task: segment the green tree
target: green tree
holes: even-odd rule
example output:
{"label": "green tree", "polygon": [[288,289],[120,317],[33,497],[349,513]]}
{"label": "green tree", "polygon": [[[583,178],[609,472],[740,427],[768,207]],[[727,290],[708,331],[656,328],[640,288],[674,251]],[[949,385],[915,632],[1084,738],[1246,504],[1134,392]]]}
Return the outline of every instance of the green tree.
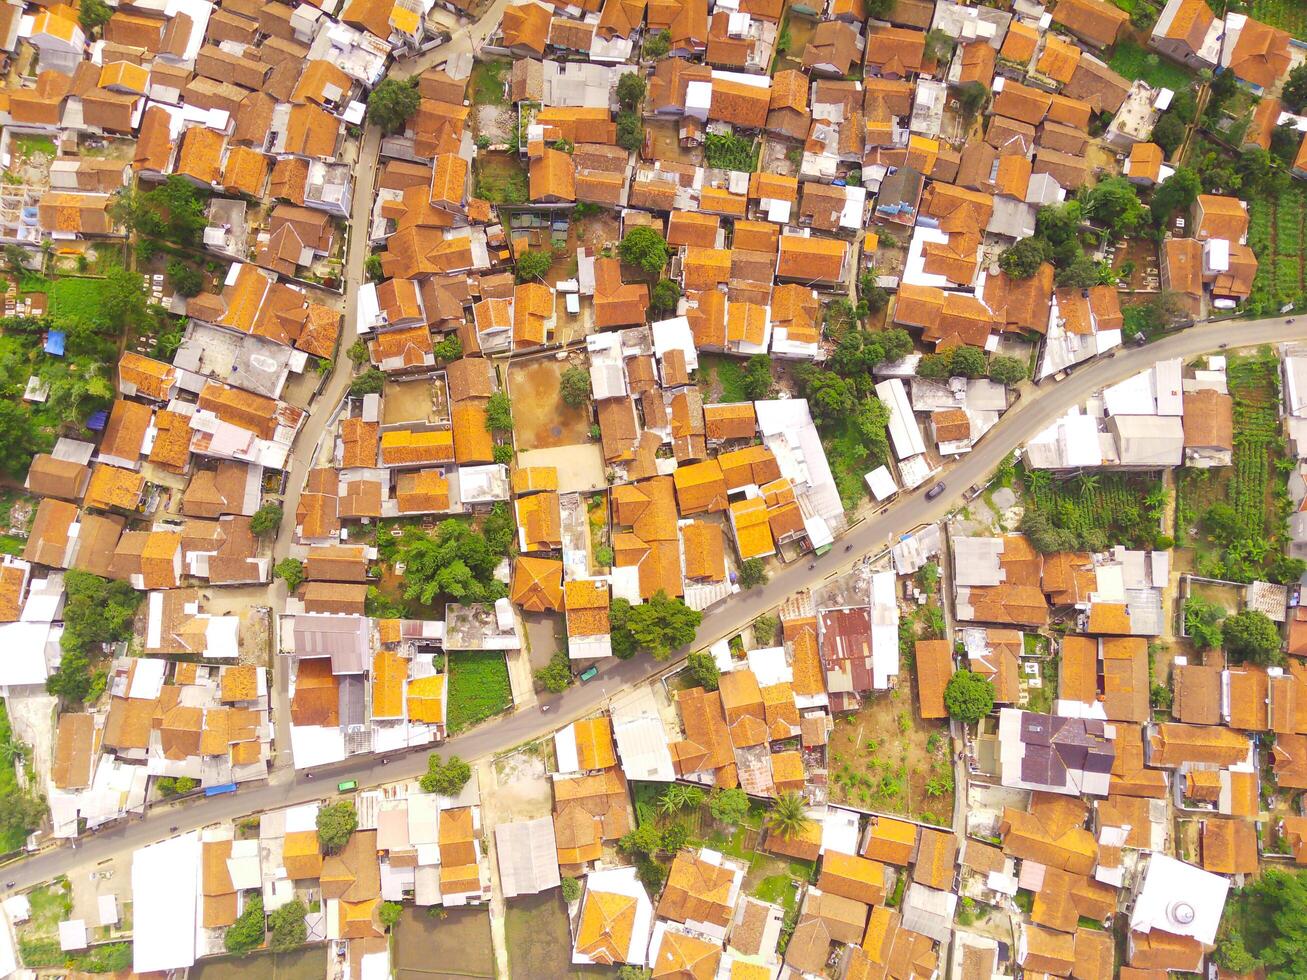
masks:
{"label": "green tree", "polygon": [[858,399],[857,389],[852,382],[833,373],[805,364],[796,371],[814,419],[818,424],[835,425],[842,423],[854,409]]}
{"label": "green tree", "polygon": [[487,400],[486,411],[486,428],[492,432],[507,432],[512,430],[512,412],[511,401],[506,392],[497,391]]}
{"label": "green tree", "polygon": [[763,560],[759,558],[751,558],[742,562],[739,568],[738,582],[743,589],[751,589],[766,583],[768,577]]}
{"label": "green tree", "polygon": [[1150,204],[1150,208],[1155,225],[1160,228],[1165,227],[1176,213],[1185,211],[1193,205],[1202,190],[1201,180],[1196,172],[1188,167],[1180,167],[1165,180],[1154,191]]}
{"label": "green tree", "polygon": [[550,252],[538,251],[525,251],[516,258],[516,273],[517,281],[521,283],[543,280],[543,278],[553,263],[553,257]]}
{"label": "green tree", "polygon": [[381,393],[385,383],[385,374],[374,366],[360,373],[352,382],[349,389],[351,395],[358,397],[368,394]]}
{"label": "green tree", "polygon": [[670,598],[663,590],[659,590],[650,600],[630,608],[627,626],[639,647],[648,651],[657,660],[665,660],[673,650],[692,643],[703,614],[690,608],[679,598]]}
{"label": "green tree", "polygon": [[687,658],[687,667],[692,678],[697,685],[708,691],[714,691],[718,689],[720,673],[713,656],[707,652],[691,652]]}
{"label": "green tree", "polygon": [[29,467],[34,454],[44,448],[44,441],[39,435],[31,417],[16,400],[0,401],[0,469],[17,478],[25,473]]}
{"label": "green tree", "polygon": [[619,849],[633,856],[649,858],[656,854],[661,847],[661,833],[658,827],[651,821],[642,823],[619,839],[618,844]]}
{"label": "green tree", "polygon": [[766,817],[766,822],[769,830],[784,839],[792,839],[804,832],[812,822],[807,813],[807,801],[801,794],[789,790],[772,801],[770,809]]}
{"label": "green tree", "polygon": [[374,253],[367,256],[364,263],[365,272],[370,280],[374,282],[380,282],[384,276],[382,259],[380,255]]}
{"label": "green tree", "polygon": [[100,310],[115,329],[120,330],[146,322],[146,303],[143,277],[116,265],[109,270],[102,284],[100,299]]}
{"label": "green tree", "polygon": [[644,39],[643,54],[646,59],[658,59],[664,57],[670,49],[670,36],[668,31],[663,30],[652,33]]}
{"label": "green tree", "polygon": [[916,372],[919,377],[935,380],[944,380],[950,377],[952,373],[952,357],[946,352],[937,352],[923,355],[918,363]]}
{"label": "green tree", "polygon": [[[1269,867],[1230,897],[1231,904],[1237,902],[1242,906],[1240,918],[1244,925],[1244,933],[1231,928],[1220,945],[1217,958],[1228,969],[1244,968],[1251,962],[1259,962],[1267,968],[1267,977],[1271,980],[1287,980],[1301,976],[1303,963],[1307,961],[1307,873]],[[1240,956],[1240,946],[1249,956]]]}
{"label": "green tree", "polygon": [[470,779],[472,774],[470,766],[457,755],[453,755],[443,762],[437,754],[433,753],[428,756],[428,771],[419,780],[423,792],[452,797],[457,796]]}
{"label": "green tree", "polygon": [[652,969],[627,964],[620,967],[617,974],[617,980],[649,980],[652,976]]}
{"label": "green tree", "polygon": [[329,855],[337,853],[345,847],[350,837],[357,827],[358,821],[357,813],[353,804],[345,799],[331,804],[322,805],[319,809],[316,820],[316,825],[320,846],[323,853]]}
{"label": "green tree", "polygon": [[552,654],[550,660],[546,666],[535,671],[534,678],[537,683],[551,693],[560,693],[572,684],[572,675],[569,656],[567,650],[559,648]]}
{"label": "green tree", "polygon": [[262,946],[266,933],[262,900],[259,891],[245,892],[244,906],[236,921],[224,933],[224,945],[228,953],[246,954]]}
{"label": "green tree", "polygon": [[1111,233],[1118,238],[1126,237],[1135,231],[1142,223],[1144,212],[1135,188],[1128,179],[1120,176],[1110,176],[1102,180],[1085,194],[1084,209],[1088,217],[1107,226]]}
{"label": "green tree", "polygon": [[64,631],[61,637],[61,661],[59,669],[47,679],[47,690],[70,704],[86,700],[95,694],[95,680],[91,671],[91,655],[101,653],[104,644],[127,640],[132,634],[135,612],[142,596],[126,582],[113,582],[78,570],[69,570],[64,577],[66,600],[64,610]]}
{"label": "green tree", "polygon": [[1155,20],[1155,15],[1152,9],[1146,4],[1138,4],[1130,13],[1130,22],[1132,26],[1139,30],[1144,31],[1151,27]]}
{"label": "green tree", "polygon": [[305,918],[308,913],[308,909],[303,902],[297,899],[292,900],[269,914],[269,923],[271,934],[271,947],[274,951],[283,952],[297,948],[305,943],[308,935]]}
{"label": "green tree", "polygon": [[347,350],[347,356],[357,367],[369,361],[370,356],[367,344],[363,339],[356,339]]}
{"label": "green tree", "polygon": [[999,258],[1000,267],[1011,279],[1024,280],[1033,277],[1044,263],[1052,259],[1052,250],[1048,242],[1042,237],[1037,235],[1021,239],[1002,253]]}
{"label": "green tree", "polygon": [[113,9],[102,0],[82,0],[78,10],[78,20],[84,31],[88,34],[107,23],[113,13]]}
{"label": "green tree", "polygon": [[397,133],[403,130],[406,123],[418,110],[421,100],[416,78],[404,80],[385,78],[373,90],[367,98],[367,118],[387,133]]}
{"label": "green tree", "polygon": [[988,377],[994,382],[1010,386],[1017,384],[1026,379],[1028,375],[1026,363],[1020,359],[1007,355],[998,355],[990,359]]}
{"label": "green tree", "polygon": [[1302,111],[1307,105],[1307,64],[1298,64],[1289,74],[1283,85],[1280,98],[1285,107],[1296,113]]}
{"label": "green tree", "polygon": [[633,111],[622,110],[617,113],[616,119],[617,129],[617,144],[630,152],[640,150],[644,140],[644,127],[643,122],[639,114]]}
{"label": "green tree", "polygon": [[633,228],[626,233],[618,247],[619,257],[625,262],[651,274],[660,272],[668,261],[669,251],[664,237],[651,227],[641,225]]}
{"label": "green tree", "polygon": [[250,518],[250,531],[260,537],[266,537],[275,534],[280,527],[284,515],[281,506],[275,503],[268,503],[260,507]]}
{"label": "green tree", "polygon": [[651,292],[650,309],[659,314],[670,316],[675,314],[681,294],[680,286],[676,281],[669,279],[660,279],[654,286]]}
{"label": "green tree", "polygon": [[440,596],[446,596],[460,602],[492,602],[506,594],[505,586],[493,578],[494,570],[510,548],[514,534],[511,514],[502,503],[495,506],[478,535],[465,521],[450,519],[438,525],[435,537],[418,533],[402,539],[397,557],[406,564],[404,599],[430,605]]}
{"label": "green tree", "polygon": [[754,401],[767,399],[772,394],[773,382],[771,370],[771,361],[767,354],[756,354],[751,357],[747,363],[741,382],[741,387],[747,400]]}
{"label": "green tree", "polygon": [[584,368],[573,365],[565,369],[560,376],[560,394],[563,402],[571,408],[580,408],[588,402],[591,392],[591,384],[589,372]]}
{"label": "green tree", "polygon": [[386,901],[381,904],[379,911],[379,919],[384,928],[390,929],[394,927],[400,919],[403,911],[403,906],[399,903]]}
{"label": "green tree", "polygon": [[689,832],[684,823],[677,822],[664,829],[662,833],[661,846],[666,853],[674,855],[687,845],[689,838]]}
{"label": "green tree", "polygon": [[959,345],[951,350],[951,370],[953,376],[962,377],[970,379],[978,378],[985,374],[986,368],[985,356],[983,351],[976,347],[967,345]]}
{"label": "green tree", "polygon": [[632,607],[628,599],[616,598],[610,602],[610,636],[613,655],[619,659],[630,659],[637,651],[637,645],[629,626],[629,620]]}
{"label": "green tree", "polygon": [[438,362],[447,364],[460,358],[463,354],[461,342],[456,333],[449,333],[433,345],[433,355]]}
{"label": "green tree", "polygon": [[294,592],[304,580],[304,564],[298,559],[287,557],[276,564],[273,575],[284,580],[290,592]]}
{"label": "green tree", "polygon": [[167,264],[166,271],[176,293],[184,297],[192,297],[198,295],[203,289],[204,283],[202,273],[193,266],[178,260],[172,260]]}
{"label": "green tree", "polygon": [[1247,609],[1227,617],[1223,622],[1221,629],[1223,644],[1226,650],[1234,659],[1264,665],[1279,664],[1283,658],[1280,633],[1275,623],[1261,611]]}
{"label": "green tree", "polygon": [[1222,643],[1221,621],[1225,618],[1226,612],[1223,608],[1197,595],[1190,595],[1185,601],[1183,609],[1185,631],[1199,651],[1214,649]]}
{"label": "green tree", "polygon": [[944,698],[945,704],[950,716],[967,724],[975,723],[990,712],[994,705],[994,686],[988,678],[965,669],[955,672],[945,687]]}
{"label": "green tree", "polygon": [[978,81],[970,81],[958,87],[956,91],[959,104],[965,116],[971,117],[983,109],[989,100],[989,91],[984,84]]}
{"label": "green tree", "polygon": [[751,804],[747,795],[742,789],[732,788],[730,789],[713,789],[708,800],[709,810],[714,820],[727,825],[737,825],[748,815]]}
{"label": "green tree", "polygon": [[642,76],[634,72],[629,72],[620,76],[616,88],[618,102],[622,109],[630,111],[635,111],[644,98],[646,90],[646,83]]}
{"label": "green tree", "polygon": [[612,548],[606,545],[600,545],[594,549],[594,560],[597,567],[608,568],[612,567],[614,560],[614,556]]}
{"label": "green tree", "polygon": [[581,897],[581,885],[577,878],[564,876],[561,880],[561,891],[565,902],[569,904],[576,902]]}

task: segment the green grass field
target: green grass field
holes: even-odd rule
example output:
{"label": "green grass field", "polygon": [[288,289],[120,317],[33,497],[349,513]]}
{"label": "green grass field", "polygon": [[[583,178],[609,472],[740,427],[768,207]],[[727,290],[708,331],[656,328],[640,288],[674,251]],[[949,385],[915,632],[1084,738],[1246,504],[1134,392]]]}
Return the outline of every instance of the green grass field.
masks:
{"label": "green grass field", "polygon": [[502,651],[457,651],[448,655],[449,675],[449,702],[447,710],[447,727],[449,734],[453,735],[510,707],[512,703],[511,690],[506,661]]}
{"label": "green grass field", "polygon": [[92,321],[103,321],[103,281],[99,279],[68,277],[51,280],[35,275],[24,275],[20,284],[20,291],[24,293],[45,292],[49,299],[49,315],[53,317]]}
{"label": "green grass field", "polygon": [[1108,62],[1112,69],[1129,80],[1142,79],[1154,87],[1166,87],[1176,91],[1188,89],[1194,80],[1194,75],[1189,71],[1130,41],[1122,41],[1116,45]]}

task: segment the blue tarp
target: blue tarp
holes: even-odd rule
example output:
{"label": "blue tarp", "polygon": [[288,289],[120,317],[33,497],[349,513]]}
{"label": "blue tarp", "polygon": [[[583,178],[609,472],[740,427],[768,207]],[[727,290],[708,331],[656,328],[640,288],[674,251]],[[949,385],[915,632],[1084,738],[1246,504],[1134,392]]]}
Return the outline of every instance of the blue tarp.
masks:
{"label": "blue tarp", "polygon": [[66,332],[57,330],[50,330],[47,335],[44,349],[45,353],[57,356],[63,356],[65,352]]}
{"label": "blue tarp", "polygon": [[107,423],[108,415],[107,411],[101,410],[92,414],[88,419],[85,426],[90,430],[95,431],[102,431]]}

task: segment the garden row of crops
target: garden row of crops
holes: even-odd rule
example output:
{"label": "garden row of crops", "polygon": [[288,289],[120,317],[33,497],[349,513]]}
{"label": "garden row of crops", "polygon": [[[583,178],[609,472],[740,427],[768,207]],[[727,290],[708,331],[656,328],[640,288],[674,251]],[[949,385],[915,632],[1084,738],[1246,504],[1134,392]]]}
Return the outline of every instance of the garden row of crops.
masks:
{"label": "garden row of crops", "polygon": [[1307,40],[1307,5],[1301,0],[1253,0],[1251,7],[1251,16],[1271,26],[1280,28],[1300,39]]}
{"label": "garden row of crops", "polygon": [[1250,312],[1267,314],[1275,312],[1285,305],[1297,302],[1303,294],[1304,280],[1302,246],[1304,220],[1307,215],[1307,197],[1302,189],[1295,186],[1273,201],[1262,198],[1253,199],[1249,205],[1250,224],[1248,242],[1259,262],[1247,308]]}
{"label": "garden row of crops", "polygon": [[1166,492],[1161,483],[1136,476],[1097,474],[1079,476],[1063,483],[1056,483],[1031,473],[1025,482],[1035,508],[1050,516],[1055,526],[1071,532],[1082,546],[1095,551],[1117,544],[1126,544],[1133,547],[1152,547],[1166,502]]}
{"label": "garden row of crops", "polygon": [[1244,533],[1250,536],[1264,535],[1267,523],[1265,503],[1271,451],[1281,440],[1278,404],[1278,360],[1272,355],[1259,355],[1231,361],[1227,370],[1228,384],[1233,400],[1234,475],[1230,485],[1229,503],[1235,510]]}

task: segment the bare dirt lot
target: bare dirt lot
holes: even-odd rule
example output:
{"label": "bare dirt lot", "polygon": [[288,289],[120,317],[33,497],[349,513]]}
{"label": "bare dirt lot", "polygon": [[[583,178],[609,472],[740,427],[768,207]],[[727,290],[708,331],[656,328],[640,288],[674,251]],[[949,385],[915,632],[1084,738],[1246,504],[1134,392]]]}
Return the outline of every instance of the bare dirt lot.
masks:
{"label": "bare dirt lot", "polygon": [[515,440],[518,451],[557,447],[589,442],[590,418],[588,404],[579,408],[568,407],[562,400],[560,393],[560,377],[569,364],[547,357],[512,366],[509,370],[508,385],[513,401]]}

